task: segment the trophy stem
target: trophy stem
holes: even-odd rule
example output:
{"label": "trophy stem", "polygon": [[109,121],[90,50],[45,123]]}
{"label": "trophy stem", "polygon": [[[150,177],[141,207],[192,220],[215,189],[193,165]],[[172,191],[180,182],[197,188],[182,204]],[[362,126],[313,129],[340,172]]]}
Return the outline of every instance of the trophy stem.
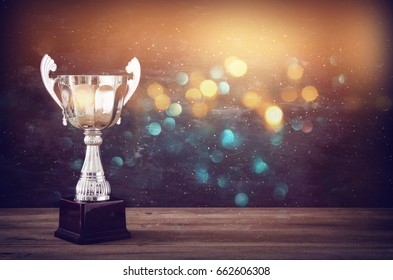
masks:
{"label": "trophy stem", "polygon": [[102,201],[109,200],[111,191],[109,182],[105,179],[103,167],[101,162],[100,151],[99,147],[102,143],[102,132],[99,130],[87,130],[83,133],[85,134],[84,143],[87,145],[86,150],[85,160],[81,171],[81,175],[76,187],[76,193],[75,200],[79,202],[88,201]]}

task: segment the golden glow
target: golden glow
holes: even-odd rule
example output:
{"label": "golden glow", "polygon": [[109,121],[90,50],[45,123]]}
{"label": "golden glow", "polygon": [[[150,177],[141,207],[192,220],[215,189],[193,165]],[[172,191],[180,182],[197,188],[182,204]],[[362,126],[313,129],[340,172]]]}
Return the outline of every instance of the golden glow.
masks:
{"label": "golden glow", "polygon": [[154,101],[155,101],[155,105],[158,110],[163,110],[161,111],[167,110],[171,103],[170,97],[165,94],[161,94],[157,96]]}
{"label": "golden glow", "polygon": [[190,85],[193,87],[199,87],[201,83],[201,82],[205,80],[205,78],[204,74],[200,71],[194,71],[190,74],[189,81]]}
{"label": "golden glow", "polygon": [[248,108],[252,108],[252,109],[256,108],[260,105],[261,101],[261,98],[259,94],[255,92],[245,92],[247,93],[243,94],[242,99],[241,99],[244,106]]}
{"label": "golden glow", "polygon": [[307,86],[302,89],[301,94],[304,100],[308,102],[314,101],[318,96],[318,92],[316,88],[313,86]]}
{"label": "golden glow", "polygon": [[157,83],[152,83],[154,84],[150,84],[147,89],[147,92],[150,97],[154,99],[158,96],[164,93],[164,89],[163,89],[162,85],[161,85]]}
{"label": "golden glow", "polygon": [[266,110],[264,116],[264,118],[267,123],[268,124],[272,126],[278,126],[281,124],[283,117],[283,112],[278,106],[274,105],[273,106],[269,106]]}
{"label": "golden glow", "polygon": [[202,94],[199,89],[195,88],[192,88],[188,89],[185,95],[187,100],[191,102],[198,101],[202,99]]}
{"label": "golden glow", "polygon": [[202,103],[197,103],[193,104],[192,108],[192,112],[195,117],[201,118],[207,115],[208,111],[208,106],[204,103],[200,102]]}
{"label": "golden glow", "polygon": [[225,67],[227,71],[231,76],[236,77],[240,77],[246,74],[248,68],[246,62],[234,56],[229,56],[231,57],[226,58],[225,63]]}
{"label": "golden glow", "polygon": [[214,81],[210,80],[203,80],[205,81],[201,82],[200,87],[199,87],[202,94],[205,96],[210,98],[215,96],[217,93],[218,89],[217,85]]}
{"label": "golden glow", "polygon": [[296,100],[297,98],[297,92],[295,88],[286,88],[281,91],[281,97],[283,101],[288,102],[292,102]]}
{"label": "golden glow", "polygon": [[298,80],[302,78],[304,70],[303,67],[296,63],[290,64],[287,70],[287,73],[288,77],[292,80]]}

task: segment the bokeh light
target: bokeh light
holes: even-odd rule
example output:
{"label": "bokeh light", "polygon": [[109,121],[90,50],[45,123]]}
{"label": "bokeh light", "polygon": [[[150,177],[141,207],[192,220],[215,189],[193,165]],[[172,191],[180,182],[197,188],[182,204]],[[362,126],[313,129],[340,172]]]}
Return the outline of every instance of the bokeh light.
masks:
{"label": "bokeh light", "polygon": [[252,162],[252,171],[256,173],[257,174],[261,174],[267,171],[269,168],[268,164],[260,157],[259,156],[255,158],[254,159]]}
{"label": "bokeh light", "polygon": [[205,80],[201,82],[200,87],[199,87],[202,94],[206,97],[213,98],[211,97],[215,96],[218,90],[217,84],[212,80]]}
{"label": "bokeh light", "polygon": [[283,111],[278,106],[274,105],[273,106],[269,106],[266,110],[264,116],[266,123],[272,126],[278,126],[281,124],[283,117]]}
{"label": "bokeh light", "polygon": [[150,97],[154,99],[158,96],[164,94],[164,90],[163,86],[158,83],[153,83],[149,85],[147,89],[147,92]]}
{"label": "bokeh light", "polygon": [[168,130],[170,131],[174,129],[176,125],[176,123],[175,119],[171,117],[168,117],[164,119],[163,123],[163,127]]}
{"label": "bokeh light", "polygon": [[311,85],[304,87],[301,92],[301,94],[304,100],[308,102],[311,102],[315,100],[318,96],[318,90],[313,86],[309,86]]}
{"label": "bokeh light", "polygon": [[[67,29],[51,28],[48,44],[37,46],[44,35],[39,25],[12,24],[7,37],[15,38],[7,44],[11,53],[23,34],[31,34],[28,39],[31,48],[20,53],[24,56],[53,50],[61,73],[120,73],[131,51],[142,63],[142,78],[135,94],[122,111],[122,125],[104,130],[103,165],[108,164],[107,174],[126,187],[122,190],[128,204],[146,206],[233,206],[235,195],[252,198],[252,206],[313,206],[362,205],[368,198],[389,192],[390,166],[391,136],[392,95],[388,49],[383,23],[389,20],[368,4],[352,5],[328,3],[307,6],[291,5],[290,9],[282,9],[283,4],[272,5],[239,3],[213,4],[204,1],[198,5],[180,4],[164,10],[156,5],[136,5],[138,20],[125,15],[134,13],[127,9],[119,10],[119,20],[112,22],[112,29],[106,24],[97,27],[94,20],[83,30],[78,22],[64,20],[68,16],[59,10],[59,17],[53,16],[54,26],[58,23]],[[3,169],[19,178],[13,184],[24,187],[29,178],[41,177],[46,182],[55,182],[54,174],[66,174],[71,181],[77,177],[82,166],[84,145],[79,130],[70,125],[62,132],[47,134],[58,128],[56,123],[47,120],[62,116],[56,106],[46,106],[46,102],[36,102],[43,85],[33,80],[39,70],[38,65],[12,63],[14,56],[9,57],[10,82],[3,88],[3,109],[11,123],[2,130],[5,141]],[[106,97],[112,90],[107,83],[101,82],[95,89],[79,99],[80,88],[76,87],[76,106]],[[70,89],[61,90],[55,86],[57,96],[64,94],[64,102],[74,102]],[[70,184],[63,177],[56,186],[62,195],[68,193]],[[9,203],[16,194],[6,192],[13,186],[4,188],[3,202]],[[74,44],[67,44],[70,38],[88,40],[92,34],[97,38],[92,45],[80,40],[72,40]],[[172,10],[178,12],[171,22],[166,20]],[[116,53],[114,47],[128,51]],[[96,15],[102,19],[103,13],[90,12]],[[106,44],[109,33],[112,44]],[[194,17],[199,12],[207,16]],[[108,107],[114,101],[108,97]],[[373,163],[363,159],[377,159]],[[23,16],[29,16],[27,8]],[[38,15],[31,18],[40,21]]]}
{"label": "bokeh light", "polygon": [[239,135],[231,130],[232,129],[226,129],[221,132],[220,139],[221,144],[224,148],[229,149],[231,150],[236,149],[241,145],[242,141],[240,135]]}
{"label": "bokeh light", "polygon": [[167,111],[167,115],[171,117],[175,117],[180,115],[182,112],[182,106],[178,103],[173,103],[168,107]]}
{"label": "bokeh light", "polygon": [[150,135],[156,136],[160,134],[161,132],[161,126],[160,124],[156,122],[153,122],[149,124],[147,128]]}
{"label": "bokeh light", "polygon": [[224,74],[224,68],[222,66],[218,65],[211,67],[210,74],[211,78],[217,80],[222,78]]}
{"label": "bokeh light", "polygon": [[231,56],[225,59],[225,68],[230,75],[234,77],[240,77],[245,75],[248,69],[246,62],[240,59],[235,56]]}
{"label": "bokeh light", "polygon": [[292,102],[296,100],[297,98],[297,90],[294,88],[286,88],[281,91],[281,97],[283,101],[288,102]]}
{"label": "bokeh light", "polygon": [[243,104],[245,107],[253,109],[259,107],[259,106],[261,102],[261,98],[259,94],[253,91],[251,91],[243,94],[241,99]]}
{"label": "bokeh light", "polygon": [[185,96],[187,100],[191,102],[198,101],[202,99],[202,94],[198,88],[191,88],[186,91],[186,95]]}
{"label": "bokeh light", "polygon": [[224,146],[232,144],[234,141],[234,133],[229,129],[225,129],[221,134],[221,144]]}
{"label": "bokeh light", "polygon": [[278,201],[281,201],[285,200],[286,196],[288,192],[288,185],[284,183],[278,183],[273,192],[273,198]]}
{"label": "bokeh light", "polygon": [[230,86],[226,81],[222,81],[220,82],[219,82],[218,86],[219,94],[224,95],[228,94],[230,90]]}
{"label": "bokeh light", "polygon": [[248,205],[249,201],[249,199],[248,195],[242,192],[238,193],[237,193],[235,197],[235,202],[236,206],[240,207],[244,207]]}
{"label": "bokeh light", "polygon": [[112,158],[111,161],[111,165],[117,167],[122,167],[124,163],[123,159],[119,156],[116,156]]}
{"label": "bokeh light", "polygon": [[169,96],[165,94],[161,94],[157,96],[156,97],[154,100],[155,107],[159,110],[164,111],[168,109],[171,103],[171,100]]}
{"label": "bokeh light", "polygon": [[302,78],[304,70],[303,67],[296,63],[292,63],[294,64],[289,65],[287,70],[287,74],[289,78],[289,79],[294,80],[300,80]]}
{"label": "bokeh light", "polygon": [[191,73],[189,77],[189,84],[193,87],[199,88],[201,82],[205,80],[205,76],[202,71],[196,70]]}
{"label": "bokeh light", "polygon": [[206,167],[202,165],[196,165],[195,170],[195,174],[196,178],[199,183],[203,183],[203,184],[207,183],[209,179],[209,175],[208,171]]}
{"label": "bokeh light", "polygon": [[302,126],[301,131],[305,133],[310,133],[313,129],[314,125],[313,127],[313,124],[311,120],[304,120],[302,124]]}
{"label": "bokeh light", "polygon": [[194,103],[192,106],[192,112],[195,117],[200,118],[205,117],[207,114],[209,109],[207,105],[206,104],[202,102],[197,102],[199,103]]}
{"label": "bokeh light", "polygon": [[224,176],[219,176],[217,179],[217,184],[218,184],[220,188],[228,188],[230,185],[230,179],[228,177]]}
{"label": "bokeh light", "polygon": [[277,146],[281,145],[283,141],[283,136],[280,134],[275,134],[270,137],[270,141],[272,145]]}
{"label": "bokeh light", "polygon": [[215,150],[211,153],[210,157],[212,162],[217,163],[219,163],[223,161],[224,157],[224,153],[222,151],[218,150]]}
{"label": "bokeh light", "polygon": [[180,85],[185,85],[187,84],[189,79],[187,74],[184,72],[178,72],[176,75],[176,82]]}
{"label": "bokeh light", "polygon": [[303,125],[303,121],[301,119],[297,118],[296,118],[292,120],[291,121],[291,125],[292,129],[296,131],[300,131],[302,129]]}
{"label": "bokeh light", "polygon": [[338,82],[342,85],[344,85],[346,81],[346,76],[344,74],[340,74],[338,77]]}

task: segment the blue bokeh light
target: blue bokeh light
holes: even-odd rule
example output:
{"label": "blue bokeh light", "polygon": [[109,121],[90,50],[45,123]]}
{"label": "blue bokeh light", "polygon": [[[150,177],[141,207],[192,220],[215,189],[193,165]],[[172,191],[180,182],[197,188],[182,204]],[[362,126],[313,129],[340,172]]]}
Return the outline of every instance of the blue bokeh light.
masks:
{"label": "blue bokeh light", "polygon": [[253,160],[252,167],[253,172],[255,172],[257,174],[261,174],[267,171],[269,168],[268,164],[260,157],[258,156]]}
{"label": "blue bokeh light", "polygon": [[243,207],[247,206],[249,202],[249,198],[248,195],[242,192],[238,193],[237,193],[235,197],[235,204],[239,207]]}
{"label": "blue bokeh light", "polygon": [[116,167],[120,167],[123,166],[124,162],[122,158],[120,156],[116,156],[111,159],[111,164]]}
{"label": "blue bokeh light", "polygon": [[218,184],[220,188],[228,188],[230,185],[230,179],[228,177],[224,176],[219,176],[217,179],[217,184]]}
{"label": "blue bokeh light", "polygon": [[171,131],[176,127],[176,123],[175,119],[171,117],[168,117],[164,119],[163,123],[163,127],[168,130]]}
{"label": "blue bokeh light", "polygon": [[195,170],[195,174],[196,178],[199,183],[207,183],[209,179],[209,175],[208,171],[206,167],[202,165],[196,165]]}
{"label": "blue bokeh light", "polygon": [[228,83],[224,81],[223,81],[219,83],[218,86],[219,93],[222,95],[225,95],[229,93],[230,89],[230,87]]}
{"label": "blue bokeh light", "polygon": [[184,72],[178,72],[176,75],[176,82],[180,85],[186,85],[188,83],[189,79],[188,75]]}
{"label": "blue bokeh light", "polygon": [[218,150],[214,150],[211,154],[210,157],[212,161],[212,162],[217,163],[219,163],[223,161],[224,157],[224,153],[222,151]]}
{"label": "blue bokeh light", "polygon": [[241,140],[240,136],[236,133],[229,129],[226,129],[221,133],[220,138],[221,144],[224,148],[229,149],[234,149],[238,148],[241,144]]}
{"label": "blue bokeh light", "polygon": [[218,65],[214,66],[213,66],[210,71],[210,75],[212,79],[221,79],[223,76],[224,72],[224,68],[222,66]]}
{"label": "blue bokeh light", "polygon": [[288,192],[288,185],[284,183],[278,183],[273,192],[273,198],[278,201],[281,201],[285,199]]}
{"label": "blue bokeh light", "polygon": [[147,128],[149,133],[150,134],[154,136],[158,136],[161,132],[161,126],[160,124],[156,122],[153,122],[149,124]]}

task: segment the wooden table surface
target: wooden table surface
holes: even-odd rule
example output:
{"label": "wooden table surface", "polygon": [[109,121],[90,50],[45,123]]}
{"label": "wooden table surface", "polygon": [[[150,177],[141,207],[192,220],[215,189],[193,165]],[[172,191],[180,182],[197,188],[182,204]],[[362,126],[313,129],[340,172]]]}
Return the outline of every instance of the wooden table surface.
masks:
{"label": "wooden table surface", "polygon": [[58,209],[50,208],[0,209],[0,259],[393,259],[393,209],[310,208],[245,208],[241,209],[219,208],[127,208],[127,226],[133,235],[131,239],[88,245],[75,245],[52,236],[58,225]]}

